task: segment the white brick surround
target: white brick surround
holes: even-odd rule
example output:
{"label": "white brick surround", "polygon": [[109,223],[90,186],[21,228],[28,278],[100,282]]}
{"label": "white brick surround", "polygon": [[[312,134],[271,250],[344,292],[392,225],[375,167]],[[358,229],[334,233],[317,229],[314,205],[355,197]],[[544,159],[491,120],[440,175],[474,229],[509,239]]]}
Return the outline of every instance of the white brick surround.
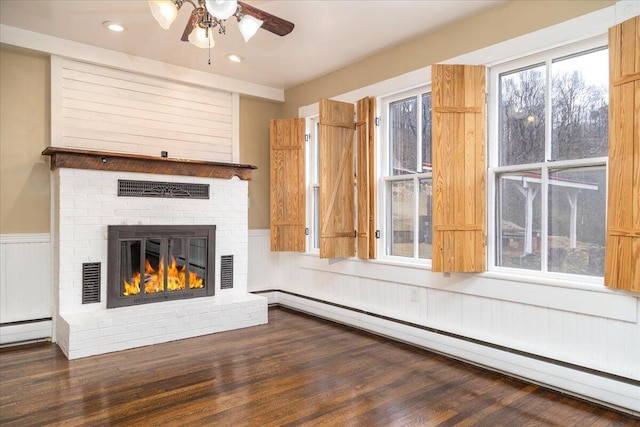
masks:
{"label": "white brick surround", "polygon": [[[53,171],[52,189],[53,205],[53,264],[55,339],[66,355],[70,359],[266,323],[267,319],[267,300],[247,293],[248,215],[247,182],[234,177],[230,180],[177,176],[60,168]],[[214,296],[193,299],[110,309],[106,308],[107,261],[107,226],[112,225],[187,225],[192,224],[216,224],[216,283]],[[117,197],[117,179],[210,184],[210,200],[191,199]],[[101,275],[101,303],[82,304],[82,264],[86,262],[100,262],[102,266]],[[222,255],[234,255],[234,289],[220,290],[220,259]]]}

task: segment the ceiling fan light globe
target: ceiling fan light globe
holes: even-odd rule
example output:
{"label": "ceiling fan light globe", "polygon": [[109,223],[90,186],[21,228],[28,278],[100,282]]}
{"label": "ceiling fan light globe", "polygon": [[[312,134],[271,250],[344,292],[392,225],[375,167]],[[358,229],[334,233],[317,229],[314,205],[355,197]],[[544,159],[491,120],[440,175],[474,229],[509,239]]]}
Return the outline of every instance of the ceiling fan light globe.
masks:
{"label": "ceiling fan light globe", "polygon": [[263,23],[263,21],[249,15],[244,15],[238,24],[241,33],[245,41],[248,42],[256,33]]}
{"label": "ceiling fan light globe", "polygon": [[148,4],[151,10],[153,16],[163,29],[169,29],[172,24],[176,18],[178,13],[178,9],[174,2],[170,0],[149,0]]}
{"label": "ceiling fan light globe", "polygon": [[209,13],[216,18],[222,20],[227,19],[234,15],[237,9],[237,0],[206,0],[205,3],[206,8]]}
{"label": "ceiling fan light globe", "polygon": [[189,34],[188,39],[190,43],[197,47],[206,49],[214,47],[215,41],[211,34],[211,30],[207,31],[206,28],[197,27]]}

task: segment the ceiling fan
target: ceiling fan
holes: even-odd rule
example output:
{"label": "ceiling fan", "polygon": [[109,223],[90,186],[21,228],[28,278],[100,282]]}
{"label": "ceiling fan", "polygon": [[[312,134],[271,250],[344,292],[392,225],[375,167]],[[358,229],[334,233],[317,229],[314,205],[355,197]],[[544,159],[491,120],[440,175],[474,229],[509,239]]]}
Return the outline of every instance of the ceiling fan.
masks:
{"label": "ceiling fan", "polygon": [[279,36],[285,36],[293,30],[294,24],[243,2],[235,0],[149,0],[148,4],[154,17],[163,29],[168,29],[176,18],[178,12],[184,3],[188,2],[194,7],[181,38],[182,41],[188,41],[199,47],[206,48],[214,47],[215,42],[211,34],[212,30],[217,27],[219,34],[226,34],[225,20],[232,17],[237,19],[240,31],[246,42],[261,28]]}

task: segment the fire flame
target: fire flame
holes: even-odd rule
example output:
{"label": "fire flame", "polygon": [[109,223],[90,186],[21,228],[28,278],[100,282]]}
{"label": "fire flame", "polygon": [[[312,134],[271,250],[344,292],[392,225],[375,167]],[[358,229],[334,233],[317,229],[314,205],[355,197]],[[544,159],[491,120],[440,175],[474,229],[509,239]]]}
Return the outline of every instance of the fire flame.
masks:
{"label": "fire flame", "polygon": [[[160,259],[158,270],[154,270],[148,260],[145,260],[144,287],[144,292],[147,294],[155,293],[164,291],[164,279],[165,275],[164,268],[164,259]],[[168,291],[184,290],[186,286],[186,277],[185,266],[179,267],[176,262],[175,258],[171,256],[171,263],[167,268],[167,287]],[[140,293],[141,275],[139,272],[132,276],[131,282],[124,280],[124,296],[136,295]],[[188,274],[189,280],[189,289],[204,288],[203,279],[191,270]]]}

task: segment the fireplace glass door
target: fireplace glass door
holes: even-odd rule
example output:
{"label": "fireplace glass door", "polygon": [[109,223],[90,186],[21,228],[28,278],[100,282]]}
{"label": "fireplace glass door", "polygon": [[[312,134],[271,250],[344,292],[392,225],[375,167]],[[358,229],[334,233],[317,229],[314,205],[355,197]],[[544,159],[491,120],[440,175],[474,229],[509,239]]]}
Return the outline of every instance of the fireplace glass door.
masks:
{"label": "fireplace glass door", "polygon": [[[146,229],[135,232],[125,227],[110,227],[110,256],[117,249],[117,259],[111,258],[118,267],[114,268],[110,263],[109,271],[117,272],[117,277],[111,273],[109,279],[112,290],[109,294],[114,296],[119,303],[114,306],[137,304],[168,299],[190,298],[201,294],[212,295],[213,283],[209,283],[213,276],[209,274],[209,262],[214,259],[211,253],[213,249],[210,244],[208,235],[200,235],[196,232],[148,230],[148,226],[131,226],[137,228],[142,227]],[[115,231],[124,228],[119,233]]]}

